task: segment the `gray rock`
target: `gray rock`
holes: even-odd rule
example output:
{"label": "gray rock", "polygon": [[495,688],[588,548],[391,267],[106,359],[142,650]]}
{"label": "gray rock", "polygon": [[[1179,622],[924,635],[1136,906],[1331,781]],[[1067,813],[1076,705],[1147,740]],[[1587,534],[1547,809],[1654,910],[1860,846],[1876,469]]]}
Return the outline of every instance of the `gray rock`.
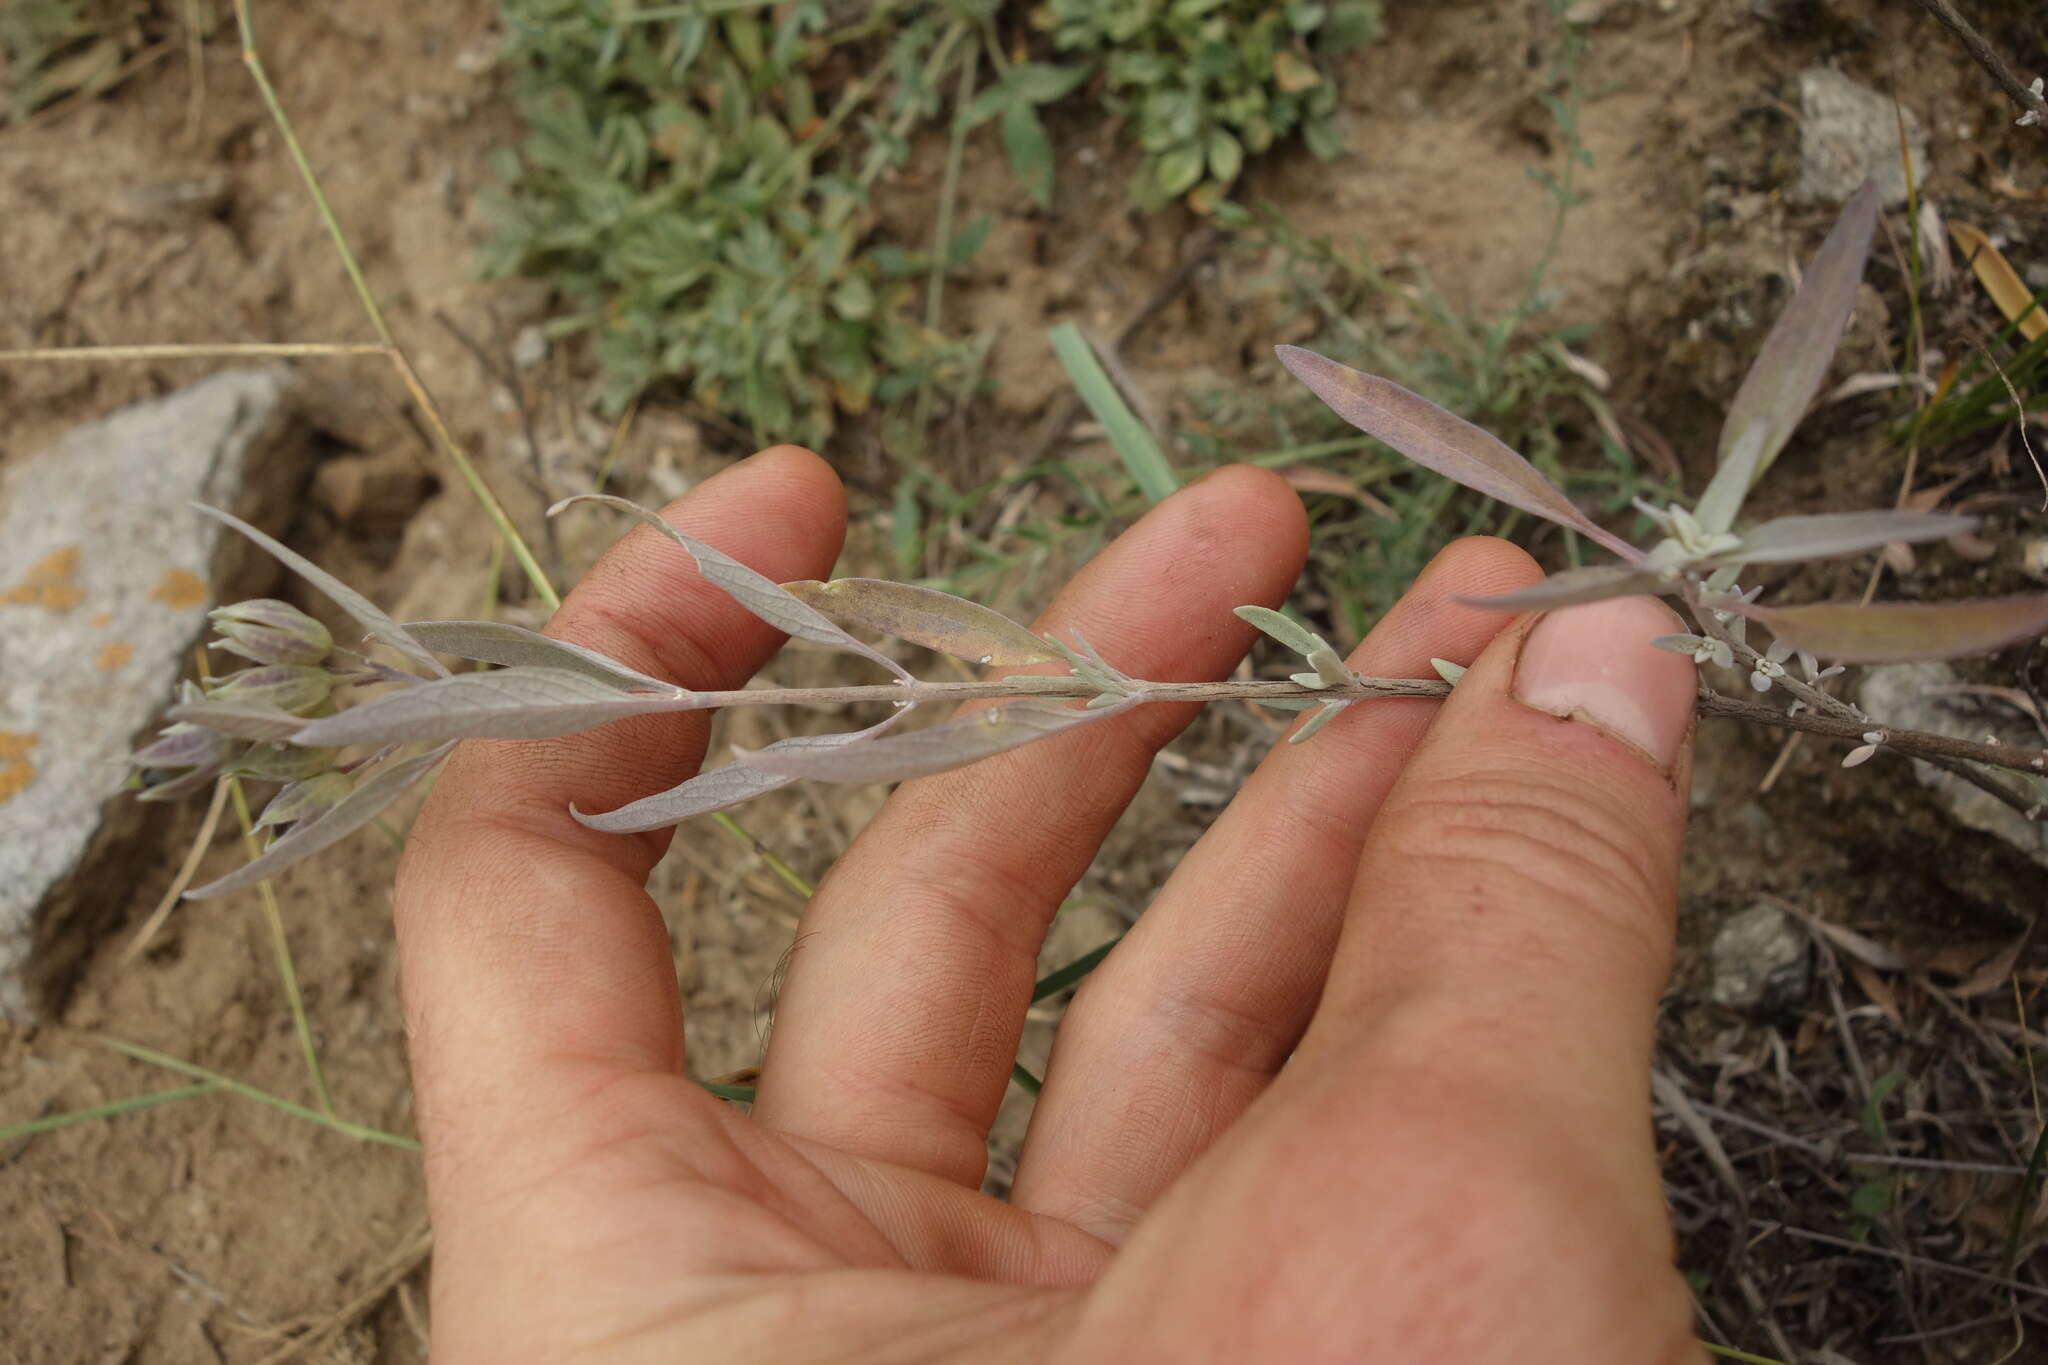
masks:
{"label": "gray rock", "polygon": [[165,398],[132,406],[70,433],[50,449],[0,465],[0,1015],[25,1016],[69,981],[99,935],[119,920],[169,812],[121,795],[130,773],[125,756],[155,725],[206,626],[205,612],[220,601],[258,595],[275,579],[276,566],[244,541],[186,506],[200,500],[276,530],[297,494],[311,452],[293,419],[287,370],[228,370]]}
{"label": "gray rock", "polygon": [[1813,67],[1799,74],[1798,87],[1802,114],[1800,175],[1793,189],[1793,197],[1810,202],[1839,203],[1850,197],[1866,177],[1875,177],[1887,206],[1905,201],[1907,184],[1899,146],[1899,115],[1903,117],[1907,147],[1916,184],[1926,184],[1928,149],[1926,131],[1913,111],[1901,108],[1896,116],[1894,101],[1853,81],[1830,67]]}
{"label": "gray rock", "polygon": [[[1881,727],[1921,730],[1955,737],[2041,747],[2041,734],[2011,707],[1988,697],[1951,691],[1961,682],[1950,665],[1938,661],[1887,665],[1868,669],[1859,685],[1858,704]],[[1996,836],[2048,867],[2048,843],[2044,843],[2043,828],[1957,776],[1916,759],[1910,764],[1916,780],[1933,790],[1949,815],[1966,827]]]}
{"label": "gray rock", "polygon": [[1711,994],[1716,1003],[1753,1013],[1767,1014],[1793,1007],[1805,998],[1810,982],[1809,941],[1802,927],[1788,914],[1767,902],[1760,902],[1726,920],[1711,944]]}

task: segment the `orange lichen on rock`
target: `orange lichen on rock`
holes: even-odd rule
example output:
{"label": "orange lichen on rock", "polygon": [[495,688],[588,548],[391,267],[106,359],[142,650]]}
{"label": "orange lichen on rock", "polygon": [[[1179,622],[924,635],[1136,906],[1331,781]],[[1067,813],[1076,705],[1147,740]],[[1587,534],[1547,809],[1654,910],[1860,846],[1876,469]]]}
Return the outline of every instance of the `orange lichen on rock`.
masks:
{"label": "orange lichen on rock", "polygon": [[90,619],[90,623],[93,627],[104,629],[112,623],[113,615],[110,611],[101,611],[94,614]]}
{"label": "orange lichen on rock", "polygon": [[133,646],[124,642],[112,642],[103,647],[96,659],[96,666],[102,671],[113,671],[127,664],[134,656]]}
{"label": "orange lichen on rock", "polygon": [[26,756],[35,742],[35,735],[0,730],[0,803],[4,803],[27,787],[35,777],[35,769]]}
{"label": "orange lichen on rock", "polygon": [[185,609],[203,605],[208,596],[207,583],[186,569],[173,568],[166,571],[150,594],[151,600],[160,601],[174,609]]}
{"label": "orange lichen on rock", "polygon": [[19,583],[0,592],[0,605],[29,605],[61,610],[76,606],[83,596],[73,580],[80,553],[78,546],[67,546],[54,551],[33,566]]}

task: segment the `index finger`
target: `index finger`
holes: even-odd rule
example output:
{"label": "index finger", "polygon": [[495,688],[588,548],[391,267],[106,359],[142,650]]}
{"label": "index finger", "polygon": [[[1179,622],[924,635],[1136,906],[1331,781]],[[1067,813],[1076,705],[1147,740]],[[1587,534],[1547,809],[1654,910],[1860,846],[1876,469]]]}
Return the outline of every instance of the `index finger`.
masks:
{"label": "index finger", "polygon": [[[511,1157],[516,1135],[549,1131],[531,1116],[560,1113],[612,1074],[681,1071],[684,1055],[680,1005],[666,930],[642,884],[672,837],[666,830],[629,837],[598,833],[576,823],[568,807],[603,811],[685,779],[702,761],[709,716],[693,713],[627,719],[581,735],[538,741],[470,741],[458,748],[413,828],[399,871],[395,915],[421,1132],[431,1161],[467,1172]],[[697,690],[739,687],[784,639],[703,578],[674,544],[645,528],[633,531],[592,569],[548,624],[547,633],[603,652],[634,668]],[[837,477],[818,456],[780,446],[723,471],[662,512],[666,520],[778,581],[828,575],[843,538],[846,504]]]}

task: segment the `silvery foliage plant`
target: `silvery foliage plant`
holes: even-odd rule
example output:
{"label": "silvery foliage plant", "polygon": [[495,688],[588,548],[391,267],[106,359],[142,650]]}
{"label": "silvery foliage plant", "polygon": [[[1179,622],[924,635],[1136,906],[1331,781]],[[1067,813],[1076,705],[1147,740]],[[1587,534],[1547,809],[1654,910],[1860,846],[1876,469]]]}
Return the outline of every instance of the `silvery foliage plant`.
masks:
{"label": "silvery foliage plant", "polygon": [[[689,691],[596,652],[508,624],[466,620],[402,624],[286,547],[223,512],[200,509],[248,536],[319,589],[402,664],[336,646],[320,623],[279,601],[249,601],[216,611],[217,645],[254,665],[203,686],[187,683],[162,737],[135,755],[147,799],[174,796],[232,776],[280,783],[258,822],[272,842],[242,869],[189,894],[215,896],[253,883],[350,835],[431,770],[460,739],[561,737],[632,716],[749,705],[885,704],[883,719],[860,730],[783,739],[611,812],[572,812],[586,827],[619,834],[666,827],[802,780],[890,782],[946,771],[1155,702],[1242,699],[1311,715],[1290,737],[1299,743],[1344,709],[1377,696],[1442,697],[1463,670],[1439,660],[1437,680],[1361,678],[1327,641],[1286,615],[1257,605],[1236,612],[1303,660],[1286,681],[1171,683],[1129,677],[1080,636],[1041,635],[986,607],[922,586],[867,579],[778,584],[621,498],[570,498],[612,506],[670,538],[709,583],[785,635],[858,656],[886,672],[888,682],[837,687]],[[1984,776],[1978,763],[2014,770],[2039,789],[2048,755],[1882,729],[1819,685],[1843,665],[1978,654],[2048,632],[2048,596],[1944,604],[1765,606],[1739,581],[1749,568],[1953,537],[1975,527],[1972,517],[1888,510],[1785,517],[1742,528],[1738,511],[1816,397],[1852,310],[1877,219],[1878,191],[1867,182],[1846,206],[1733,400],[1721,436],[1717,471],[1696,506],[1642,507],[1662,537],[1640,549],[1594,523],[1526,460],[1481,430],[1405,389],[1297,347],[1280,347],[1279,360],[1338,414],[1427,469],[1569,529],[1613,553],[1619,563],[1567,570],[1519,592],[1472,601],[1506,611],[1553,609],[1633,593],[1677,598],[1697,627],[1653,642],[1701,661],[1746,668],[1752,689],[1790,693],[1789,706],[1769,707],[1702,692],[1701,710],[1859,740],[1844,762],[1852,767],[1887,747],[1951,767],[2038,819],[2040,799]],[[880,632],[994,670],[1052,664],[1064,670],[965,682],[925,682],[845,628]],[[919,706],[988,699],[1001,703],[920,728],[899,727]],[[484,666],[451,673],[441,655]],[[1772,637],[1761,650],[1748,638],[1752,626]]]}

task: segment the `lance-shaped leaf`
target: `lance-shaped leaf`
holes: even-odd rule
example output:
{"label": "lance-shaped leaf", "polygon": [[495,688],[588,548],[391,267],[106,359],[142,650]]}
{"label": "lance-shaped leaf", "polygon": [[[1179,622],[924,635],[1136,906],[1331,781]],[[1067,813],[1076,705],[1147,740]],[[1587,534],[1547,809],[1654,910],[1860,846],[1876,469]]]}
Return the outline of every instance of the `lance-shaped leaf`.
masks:
{"label": "lance-shaped leaf", "polygon": [[[674,787],[605,813],[589,815],[571,806],[572,816],[586,827],[606,833],[634,833],[671,826],[691,817],[724,809],[795,782],[799,779],[735,762],[699,774]],[[898,710],[877,724],[861,731],[812,736],[796,736],[774,742],[758,753],[777,753],[835,747],[867,741],[896,723],[908,710]]]}
{"label": "lance-shaped leaf", "polygon": [[360,624],[369,636],[388,645],[437,676],[446,676],[449,670],[408,634],[403,627],[366,598],[271,537],[229,513],[194,502],[194,509],[238,531],[307,581]]}
{"label": "lance-shaped leaf", "polygon": [[1050,703],[1026,701],[994,707],[913,732],[856,745],[778,751],[773,747],[756,751],[735,750],[736,762],[787,777],[842,782],[885,782],[906,780],[956,768],[1118,713],[1133,703],[1127,701],[1097,710],[1076,710]]}
{"label": "lance-shaped leaf", "polygon": [[381,766],[346,797],[322,813],[300,822],[259,856],[229,875],[186,893],[188,899],[211,898],[250,886],[336,843],[368,823],[444,758],[452,746],[442,745],[419,756]]}
{"label": "lance-shaped leaf", "polygon": [[617,686],[559,668],[524,666],[454,676],[403,689],[303,726],[292,739],[308,747],[470,738],[545,738],[585,731],[625,717],[689,708],[690,694],[669,686],[660,694],[624,692]]}
{"label": "lance-shaped leaf", "polygon": [[1656,594],[1673,590],[1659,575],[1626,566],[1605,565],[1564,570],[1526,588],[1503,594],[1484,597],[1459,596],[1458,600],[1468,605],[1497,610],[1518,611],[1557,608],[1630,595]]}
{"label": "lance-shaped leaf", "polygon": [[1751,564],[1790,562],[1852,554],[1880,548],[1892,542],[1912,543],[1943,539],[1975,529],[1978,518],[1944,513],[1881,510],[1877,511],[1784,517],[1768,521],[1742,534],[1742,547],[1720,558],[1724,561]]}
{"label": "lance-shaped leaf", "polygon": [[1019,666],[1057,660],[1061,657],[1049,644],[1018,623],[986,606],[929,587],[865,578],[850,578],[827,581],[804,580],[780,585],[795,598],[838,621],[872,629],[982,665]]}
{"label": "lance-shaped leaf", "polygon": [[1729,602],[1718,605],[1764,624],[1778,641],[1832,662],[1862,664],[1943,659],[1982,654],[2048,633],[2048,596],[2030,596],[1936,604],[1882,603],[1869,605],[1833,604],[1779,608]]}
{"label": "lance-shaped leaf", "polygon": [[629,668],[596,651],[508,624],[477,621],[437,621],[407,624],[406,629],[428,649],[466,659],[506,666],[542,666],[575,672],[625,689],[669,690],[674,685]]}
{"label": "lance-shaped leaf", "polygon": [[[1703,527],[1711,533],[1729,530],[1743,497],[1768,468],[1803,417],[1820,388],[1853,311],[1880,209],[1880,194],[1875,182],[1867,179],[1847,204],[1806,270],[1800,287],[1768,334],[1729,407],[1720,436],[1716,477],[1696,512]],[[1758,444],[1747,461],[1730,461],[1753,427],[1759,428]],[[1720,468],[1737,465],[1724,487]]]}
{"label": "lance-shaped leaf", "polygon": [[1424,467],[1514,507],[1545,518],[1580,533],[1632,563],[1641,562],[1643,553],[1594,523],[1528,461],[1485,431],[1389,380],[1365,374],[1303,348],[1283,345],[1275,348],[1282,363],[1340,417]]}
{"label": "lance-shaped leaf", "polygon": [[1289,737],[1289,744],[1298,744],[1306,741],[1310,738],[1332,718],[1351,703],[1347,701],[1331,701],[1325,703],[1301,726]]}
{"label": "lance-shaped leaf", "polygon": [[184,703],[170,707],[166,714],[171,721],[195,725],[226,735],[249,740],[272,742],[290,739],[308,724],[307,720],[274,707],[251,703],[220,702],[208,700]]}
{"label": "lance-shaped leaf", "polygon": [[1284,646],[1306,658],[1320,650],[1328,650],[1332,648],[1320,636],[1281,612],[1256,605],[1246,605],[1233,608],[1235,614]]}
{"label": "lance-shaped leaf", "polygon": [[662,533],[690,554],[702,577],[724,591],[745,609],[788,635],[858,654],[882,665],[899,678],[909,681],[909,675],[898,663],[838,628],[832,621],[770,579],[720,551],[681,532],[658,515],[623,498],[599,494],[585,494],[565,499],[549,509],[550,516],[577,503],[594,502],[615,508]]}

